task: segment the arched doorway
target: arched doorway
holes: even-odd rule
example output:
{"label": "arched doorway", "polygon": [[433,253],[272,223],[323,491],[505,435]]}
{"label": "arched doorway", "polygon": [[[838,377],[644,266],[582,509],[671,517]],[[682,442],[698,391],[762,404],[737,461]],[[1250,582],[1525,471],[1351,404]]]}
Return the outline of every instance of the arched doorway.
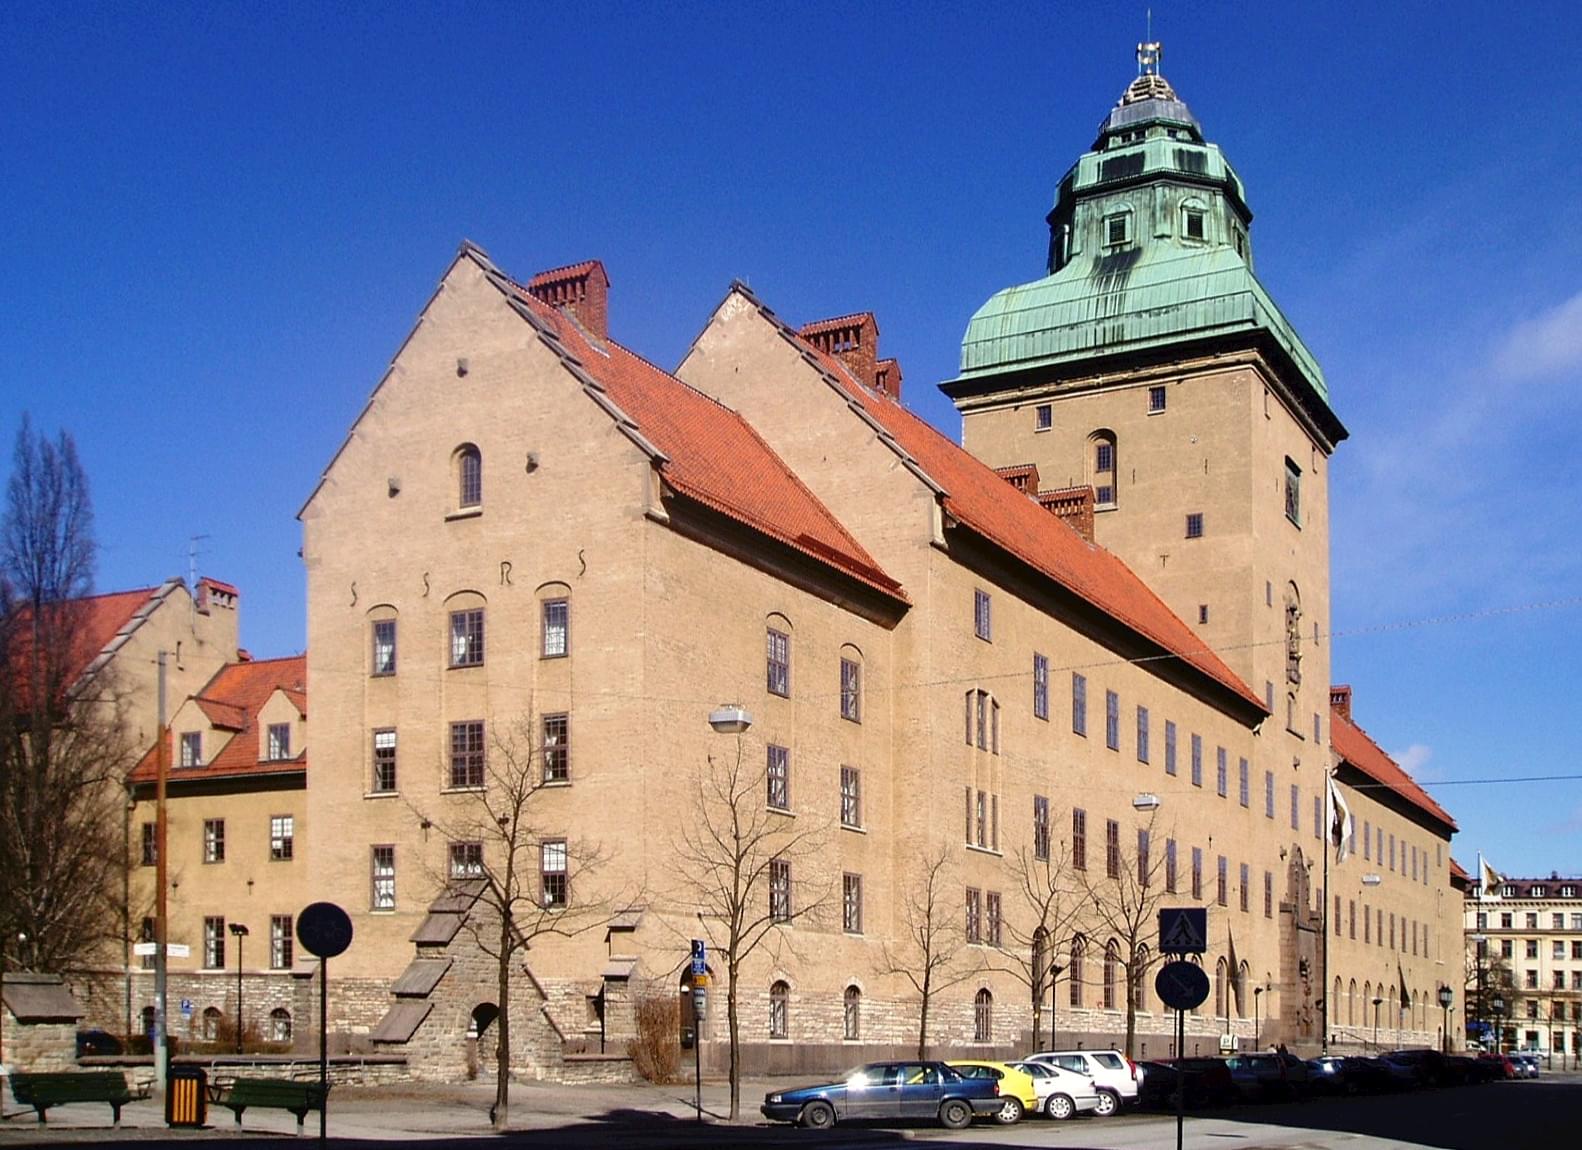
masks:
{"label": "arched doorway", "polygon": [[466,1036],[466,1050],[467,1072],[469,1078],[490,1077],[495,1075],[497,1067],[499,1029],[494,1025],[499,1015],[498,1005],[491,1002],[483,1002],[473,1008]]}

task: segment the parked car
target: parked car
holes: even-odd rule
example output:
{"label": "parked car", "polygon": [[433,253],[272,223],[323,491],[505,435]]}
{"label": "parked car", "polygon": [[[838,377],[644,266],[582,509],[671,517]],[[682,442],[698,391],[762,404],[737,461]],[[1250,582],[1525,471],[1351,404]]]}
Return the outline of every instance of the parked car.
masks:
{"label": "parked car", "polygon": [[1308,1084],[1307,1064],[1293,1056],[1271,1052],[1234,1055],[1224,1060],[1240,1097],[1246,1100],[1288,1099],[1306,1095]]}
{"label": "parked car", "polygon": [[1038,1101],[1037,1110],[1052,1119],[1065,1120],[1077,1113],[1093,1113],[1100,1107],[1100,1095],[1092,1080],[1086,1076],[1045,1062],[1024,1061],[1010,1064],[1031,1077]]}
{"label": "parked car", "polygon": [[1485,1067],[1490,1079],[1510,1079],[1516,1077],[1516,1070],[1509,1057],[1499,1052],[1485,1052],[1477,1056],[1477,1060],[1481,1066]]}
{"label": "parked car", "polygon": [[1045,1062],[1090,1077],[1100,1093],[1099,1116],[1106,1117],[1116,1113],[1124,1106],[1137,1104],[1139,1086],[1137,1065],[1117,1050],[1069,1050],[1065,1051],[1045,1051],[1032,1054],[1025,1060]]}
{"label": "parked car", "polygon": [[1539,1055],[1530,1051],[1511,1054],[1510,1058],[1517,1072],[1516,1076],[1520,1078],[1539,1078],[1541,1070],[1541,1061]]}
{"label": "parked car", "polygon": [[828,1129],[838,1121],[920,1119],[935,1118],[951,1130],[965,1128],[976,1117],[996,1116],[1003,1109],[998,1079],[966,1079],[943,1062],[918,1060],[870,1063],[852,1070],[836,1082],[768,1093],[759,1109],[769,1120],[799,1123],[809,1128]]}
{"label": "parked car", "polygon": [[1346,1093],[1382,1093],[1399,1088],[1399,1080],[1380,1060],[1371,1057],[1352,1056],[1343,1058],[1343,1071]]}
{"label": "parked car", "polygon": [[1166,1061],[1152,1061],[1139,1064],[1141,1075],[1139,1106],[1172,1109],[1176,1107],[1181,1081],[1185,1082],[1185,1106],[1190,1107],[1229,1105],[1237,1100],[1238,1092],[1226,1062],[1216,1058],[1201,1057]]}
{"label": "parked car", "polygon": [[1315,1093],[1336,1095],[1356,1092],[1349,1082],[1345,1066],[1346,1058],[1338,1056],[1327,1055],[1307,1060],[1309,1087]]}
{"label": "parked car", "polygon": [[100,1028],[78,1030],[75,1037],[76,1057],[122,1055],[125,1051],[121,1039]]}
{"label": "parked car", "polygon": [[1382,1056],[1388,1062],[1410,1069],[1415,1077],[1417,1086],[1437,1086],[1445,1084],[1447,1079],[1447,1070],[1444,1055],[1438,1051],[1427,1049],[1405,1049],[1389,1052]]}
{"label": "parked car", "polygon": [[984,1079],[998,1082],[1002,1107],[995,1117],[1000,1124],[1009,1125],[1020,1121],[1028,1110],[1037,1111],[1039,1101],[1033,1080],[1028,1074],[1002,1062],[975,1060],[950,1060],[947,1064],[965,1079]]}
{"label": "parked car", "polygon": [[1446,1084],[1461,1085],[1479,1084],[1488,1080],[1484,1067],[1474,1058],[1458,1054],[1447,1054],[1445,1058]]}

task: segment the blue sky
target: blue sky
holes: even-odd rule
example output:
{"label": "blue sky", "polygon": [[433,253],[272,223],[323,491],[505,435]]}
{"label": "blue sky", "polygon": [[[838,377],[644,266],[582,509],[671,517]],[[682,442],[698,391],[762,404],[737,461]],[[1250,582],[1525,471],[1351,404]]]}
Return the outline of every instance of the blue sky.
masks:
{"label": "blue sky", "polygon": [[[242,586],[244,643],[261,655],[299,650],[305,641],[297,511],[464,236],[518,275],[596,255],[611,271],[613,334],[672,367],[735,276],[794,322],[865,308],[880,316],[884,351],[902,359],[909,403],[954,435],[960,422],[931,384],[952,376],[966,319],[993,290],[1040,274],[1054,187],[1133,74],[1143,15],[1111,4],[889,5],[532,5],[7,5],[0,12],[0,386],[0,441],[10,444],[22,411],[76,436],[95,488],[106,590],[185,572],[189,536],[203,535],[200,569]],[[1506,871],[1582,870],[1582,783],[1470,783],[1574,771],[1582,626],[1582,503],[1571,490],[1582,379],[1582,153],[1563,77],[1575,14],[1559,4],[1153,5],[1165,72],[1248,185],[1260,275],[1326,368],[1335,407],[1352,432],[1332,468],[1335,675],[1356,687],[1356,717],[1460,818],[1456,854],[1470,866],[1479,847]]]}

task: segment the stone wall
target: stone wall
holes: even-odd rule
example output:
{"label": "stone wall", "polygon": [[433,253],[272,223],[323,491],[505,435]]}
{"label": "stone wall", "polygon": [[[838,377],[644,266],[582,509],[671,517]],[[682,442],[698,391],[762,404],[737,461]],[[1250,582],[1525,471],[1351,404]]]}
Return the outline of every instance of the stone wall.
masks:
{"label": "stone wall", "polygon": [[0,1027],[4,1028],[2,1052],[7,1066],[14,1070],[41,1072],[72,1069],[75,1065],[75,1025],[70,1022],[27,1023],[17,1020],[9,1010],[0,1007]]}

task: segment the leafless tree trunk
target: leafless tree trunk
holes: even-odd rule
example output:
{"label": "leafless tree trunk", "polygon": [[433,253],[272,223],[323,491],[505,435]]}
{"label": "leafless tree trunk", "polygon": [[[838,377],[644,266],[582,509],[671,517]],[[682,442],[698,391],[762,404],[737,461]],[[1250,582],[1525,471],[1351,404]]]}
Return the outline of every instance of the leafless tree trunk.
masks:
{"label": "leafless tree trunk", "polygon": [[695,784],[687,823],[675,847],[682,878],[677,901],[695,906],[706,941],[725,962],[729,1053],[730,1121],[740,1118],[740,987],[744,963],[760,946],[794,948],[793,923],[819,924],[832,887],[811,865],[825,842],[827,824],[806,809],[793,818],[769,808],[767,760],[756,766],[748,764],[745,744],[739,737],[733,753],[709,757]]}
{"label": "leafless tree trunk", "polygon": [[[599,845],[550,836],[536,819],[544,790],[555,783],[544,776],[542,736],[531,710],[511,722],[491,725],[491,745],[485,760],[483,785],[460,794],[443,796],[432,809],[411,808],[423,825],[436,827],[451,851],[439,883],[471,904],[464,924],[481,951],[495,961],[498,1000],[495,1101],[490,1116],[496,1131],[509,1129],[512,975],[519,956],[537,938],[554,935],[571,937],[606,925],[614,915],[613,906],[627,907],[635,896],[613,900],[594,897],[591,880],[607,859]],[[546,873],[541,868],[546,849],[559,869]]]}
{"label": "leafless tree trunk", "polygon": [[1123,838],[1119,845],[1117,865],[1111,868],[1107,843],[1104,873],[1100,877],[1092,869],[1081,872],[1086,917],[1106,944],[1115,941],[1125,973],[1126,1017],[1125,1055],[1134,1056],[1137,995],[1145,977],[1160,956],[1148,941],[1157,934],[1157,913],[1166,895],[1164,880],[1164,845],[1155,833],[1157,817],[1151,817],[1145,827],[1146,847],[1140,839],[1132,849]]}
{"label": "leafless tree trunk", "polygon": [[1040,852],[1027,847],[1020,848],[1010,861],[1010,869],[1022,906],[1009,908],[1001,927],[1006,944],[999,946],[993,968],[1018,980],[1030,993],[1033,1020],[1032,1043],[1035,1050],[1043,1047],[1043,1022],[1046,1000],[1050,999],[1055,980],[1064,968],[1053,960],[1068,948],[1075,921],[1084,908],[1080,887],[1072,880],[1067,864],[1067,847],[1061,843],[1058,854],[1046,848]]}
{"label": "leafless tree trunk", "polygon": [[902,903],[904,935],[900,946],[893,949],[887,942],[882,946],[880,973],[900,976],[909,983],[920,998],[918,1058],[927,1058],[930,1012],[934,996],[975,976],[982,968],[981,964],[961,961],[966,939],[960,923],[961,908],[952,897],[961,889],[955,880],[949,845],[943,845],[925,859]]}
{"label": "leafless tree trunk", "polygon": [[63,432],[55,442],[37,438],[25,419],[16,443],[0,541],[0,937],[5,939],[9,964],[60,971],[93,959],[106,943],[122,939],[121,916],[117,901],[129,863],[123,840],[124,778],[132,759],[122,721],[122,702],[109,671],[93,667],[85,628],[96,551],[89,488],[70,437]]}

